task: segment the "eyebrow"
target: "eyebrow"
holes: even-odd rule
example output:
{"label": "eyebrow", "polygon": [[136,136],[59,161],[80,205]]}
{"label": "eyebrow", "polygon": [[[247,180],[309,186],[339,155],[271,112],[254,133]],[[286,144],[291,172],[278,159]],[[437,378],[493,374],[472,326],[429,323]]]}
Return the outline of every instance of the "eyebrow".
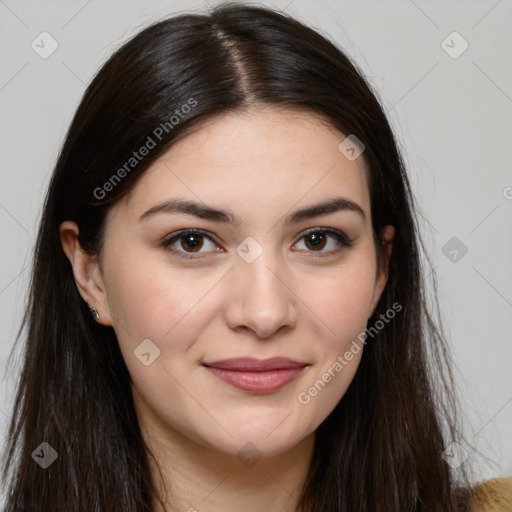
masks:
{"label": "eyebrow", "polygon": [[[242,220],[236,217],[232,212],[225,210],[221,210],[202,204],[191,201],[174,199],[160,203],[152,207],[141,215],[138,220],[143,221],[158,213],[180,213],[189,215],[214,222],[238,225],[242,223]],[[304,220],[343,211],[355,212],[364,219],[367,219],[364,211],[357,203],[347,198],[341,197],[337,197],[326,201],[297,210],[286,217],[284,223],[286,225],[296,224]]]}

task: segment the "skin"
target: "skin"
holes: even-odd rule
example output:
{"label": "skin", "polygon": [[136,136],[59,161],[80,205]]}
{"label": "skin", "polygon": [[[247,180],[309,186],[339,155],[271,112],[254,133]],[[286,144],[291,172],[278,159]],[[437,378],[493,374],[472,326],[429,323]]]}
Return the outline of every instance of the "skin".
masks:
{"label": "skin", "polygon": [[[163,472],[161,478],[152,463],[154,482],[179,511],[271,510],[292,511],[303,484],[313,452],[315,430],[341,399],[356,373],[362,350],[307,404],[299,403],[298,394],[308,390],[363,332],[387,280],[387,267],[378,268],[372,231],[370,201],[364,155],[351,162],[337,148],[346,135],[325,125],[314,114],[266,108],[217,117],[181,140],[150,166],[132,190],[108,211],[105,242],[99,257],[88,256],[77,243],[78,226],[68,220],[60,226],[62,247],[72,265],[77,286],[84,300],[100,314],[100,324],[113,326],[132,379],[132,391],[141,429]],[[266,358],[283,355],[309,364],[297,378],[276,392],[265,394],[242,391],[227,384],[205,369],[201,362],[237,357]],[[155,205],[172,198],[185,199],[232,212],[241,222],[229,225],[180,213],[156,213],[139,222],[139,216]],[[283,219],[295,210],[341,196],[359,204],[365,216],[346,209],[286,226]],[[201,229],[211,236],[193,239],[199,243],[196,251],[179,238],[171,246],[198,259],[181,259],[160,243],[178,230]],[[311,228],[331,228],[342,232],[355,241],[347,248],[327,233],[317,248],[303,232]],[[134,350],[147,338],[160,350],[160,355],[147,367],[134,354]],[[246,238],[251,236],[264,251],[250,264],[235,251]],[[239,454],[249,442],[260,459],[252,466]],[[387,225],[384,234],[384,248],[389,257],[395,229]],[[256,246],[243,246],[254,256]]]}

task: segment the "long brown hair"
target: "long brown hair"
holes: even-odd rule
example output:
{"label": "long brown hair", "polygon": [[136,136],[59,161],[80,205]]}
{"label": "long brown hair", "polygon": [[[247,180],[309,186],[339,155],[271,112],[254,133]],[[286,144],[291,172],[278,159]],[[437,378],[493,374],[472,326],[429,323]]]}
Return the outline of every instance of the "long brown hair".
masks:
{"label": "long brown hair", "polygon": [[[6,511],[140,512],[153,510],[158,499],[150,477],[147,446],[140,433],[130,389],[130,378],[112,328],[96,324],[77,290],[71,267],[60,245],[59,225],[68,219],[78,223],[80,246],[90,254],[100,253],[107,209],[126,194],[152,162],[182,137],[213,117],[259,104],[298,109],[318,115],[347,135],[352,133],[366,146],[364,157],[368,168],[373,231],[381,259],[381,228],[390,223],[396,230],[386,286],[371,320],[371,325],[397,301],[404,310],[368,343],[353,382],[332,413],[317,429],[313,458],[297,511],[364,512],[448,512],[466,509],[456,485],[467,482],[464,470],[455,476],[441,456],[446,445],[457,436],[455,399],[446,343],[438,312],[427,305],[424,279],[427,273],[420,258],[423,247],[417,225],[413,195],[397,143],[379,101],[357,66],[329,40],[287,15],[259,7],[226,3],[205,14],[186,14],[166,19],[147,27],[117,50],[105,63],[86,90],[69,129],[49,185],[36,244],[27,308],[17,339],[26,330],[23,367],[16,395],[1,479],[7,490]],[[58,460],[43,470],[31,454],[44,441],[58,453]],[[151,146],[145,158],[132,162],[133,152],[144,145]]]}

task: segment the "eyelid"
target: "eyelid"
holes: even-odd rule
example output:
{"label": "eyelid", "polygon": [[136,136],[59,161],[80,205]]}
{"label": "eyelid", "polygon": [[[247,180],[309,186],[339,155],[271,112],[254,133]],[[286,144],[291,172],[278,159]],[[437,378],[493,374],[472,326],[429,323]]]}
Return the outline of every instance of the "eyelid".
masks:
{"label": "eyelid", "polygon": [[333,228],[320,226],[320,227],[311,228],[301,233],[295,245],[307,236],[318,232],[327,234],[338,241],[341,246],[336,249],[328,251],[306,251],[306,258],[313,258],[334,256],[340,253],[344,249],[351,248],[355,240],[355,239],[348,237],[343,231]]}
{"label": "eyelid", "polygon": [[[203,230],[195,228],[188,228],[173,233],[165,238],[160,244],[165,249],[176,255],[180,258],[187,259],[199,259],[203,257],[201,252],[195,253],[189,253],[175,249],[172,245],[184,235],[190,233],[201,235],[216,244],[220,245],[213,234]],[[343,231],[333,228],[319,226],[302,231],[293,245],[294,246],[304,238],[309,235],[318,232],[325,233],[338,241],[342,248],[348,248],[353,245],[354,240],[347,236]],[[314,257],[312,258],[332,256],[339,253],[343,249],[336,249],[328,251],[305,251],[308,253],[306,257]],[[213,251],[205,251],[206,254]]]}
{"label": "eyelid", "polygon": [[202,254],[204,253],[189,253],[175,249],[172,245],[184,235],[190,233],[201,235],[216,244],[220,245],[216,240],[214,236],[210,233],[196,228],[188,228],[175,232],[168,236],[164,238],[160,244],[165,249],[183,259],[199,259],[203,257]]}
{"label": "eyelid", "polygon": [[347,246],[352,245],[355,239],[349,237],[342,231],[338,229],[327,227],[322,227],[318,227],[310,228],[304,231],[300,234],[299,240],[308,235],[314,233],[318,232],[327,233],[332,236],[336,238],[340,237]]}

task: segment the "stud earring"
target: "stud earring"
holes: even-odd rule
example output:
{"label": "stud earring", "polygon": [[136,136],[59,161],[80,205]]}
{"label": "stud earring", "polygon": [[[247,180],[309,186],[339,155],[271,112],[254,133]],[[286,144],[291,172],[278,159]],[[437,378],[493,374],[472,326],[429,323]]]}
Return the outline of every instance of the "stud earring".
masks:
{"label": "stud earring", "polygon": [[97,308],[91,308],[90,311],[94,319],[94,320],[98,322],[100,318],[100,316],[96,309]]}

